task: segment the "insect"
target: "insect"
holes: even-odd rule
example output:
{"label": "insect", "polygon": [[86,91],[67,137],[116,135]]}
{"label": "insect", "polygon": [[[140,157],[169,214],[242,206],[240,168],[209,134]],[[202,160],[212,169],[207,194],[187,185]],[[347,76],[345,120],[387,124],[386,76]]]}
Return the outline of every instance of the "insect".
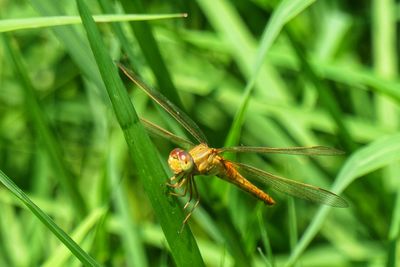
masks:
{"label": "insect", "polygon": [[327,156],[344,154],[343,152],[330,147],[320,146],[279,148],[238,146],[234,147],[216,148],[210,147],[205,136],[196,123],[158,91],[153,90],[140,80],[125,67],[119,63],[119,68],[124,72],[126,76],[140,88],[152,99],[166,111],[186,129],[200,144],[195,144],[190,141],[175,135],[168,131],[144,119],[142,121],[148,131],[167,138],[176,143],[183,144],[191,148],[187,151],[181,148],[176,148],[169,153],[168,163],[174,175],[169,179],[168,186],[174,189],[182,189],[181,192],[171,192],[171,194],[181,197],[188,195],[188,200],[184,206],[184,209],[188,208],[191,202],[195,201],[184,220],[183,225],[187,222],[200,200],[194,176],[199,175],[207,175],[216,176],[237,186],[270,206],[275,204],[274,199],[268,194],[249,181],[248,178],[266,185],[275,190],[300,198],[326,205],[343,208],[348,206],[347,201],[335,194],[322,188],[281,177],[245,164],[231,161],[224,158],[222,154],[226,152],[241,153],[266,153]]}

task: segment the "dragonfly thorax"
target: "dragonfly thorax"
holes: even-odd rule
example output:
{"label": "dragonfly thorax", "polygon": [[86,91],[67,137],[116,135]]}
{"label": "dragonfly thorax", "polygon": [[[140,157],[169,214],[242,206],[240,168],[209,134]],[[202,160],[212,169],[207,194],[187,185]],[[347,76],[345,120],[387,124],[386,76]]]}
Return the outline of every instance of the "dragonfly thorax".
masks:
{"label": "dragonfly thorax", "polygon": [[189,152],[194,162],[196,174],[205,175],[217,175],[223,172],[224,168],[221,158],[217,153],[216,149],[208,147],[208,144],[202,143],[192,148]]}
{"label": "dragonfly thorax", "polygon": [[178,174],[184,172],[191,172],[193,168],[194,164],[194,162],[192,156],[187,152],[179,148],[176,148],[170,152],[168,160],[168,163],[172,171],[176,174]]}

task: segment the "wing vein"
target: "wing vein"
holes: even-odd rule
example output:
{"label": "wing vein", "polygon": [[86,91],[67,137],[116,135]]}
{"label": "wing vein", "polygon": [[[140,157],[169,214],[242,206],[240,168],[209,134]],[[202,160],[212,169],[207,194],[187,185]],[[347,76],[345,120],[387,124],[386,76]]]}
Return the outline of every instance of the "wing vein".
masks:
{"label": "wing vein", "polygon": [[333,156],[337,155],[344,154],[344,152],[331,147],[321,146],[297,147],[280,148],[264,147],[239,146],[238,146],[234,147],[226,147],[218,149],[219,152],[247,153],[267,153],[299,155],[306,155],[329,156]]}

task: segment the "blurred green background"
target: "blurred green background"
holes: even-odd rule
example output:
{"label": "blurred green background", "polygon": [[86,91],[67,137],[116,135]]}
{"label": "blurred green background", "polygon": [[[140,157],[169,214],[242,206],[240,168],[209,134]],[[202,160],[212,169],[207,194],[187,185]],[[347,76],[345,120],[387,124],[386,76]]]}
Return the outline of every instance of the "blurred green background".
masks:
{"label": "blurred green background", "polygon": [[[99,73],[99,64],[111,73],[116,70],[112,64],[104,65],[96,52],[94,57],[86,34],[91,27],[81,25],[53,26],[25,29],[37,22],[29,18],[80,14],[74,1],[53,1],[47,0],[13,1],[1,0],[0,5],[1,24],[0,63],[0,159],[1,181],[6,184],[7,176],[42,210],[77,243],[68,250],[53,233],[48,218],[41,217],[29,205],[15,197],[20,192],[14,187],[0,187],[0,266],[81,266],[74,249],[83,249],[100,265],[115,266],[398,266],[400,259],[399,237],[400,217],[400,133],[400,86],[398,74],[398,39],[399,3],[391,0],[356,1],[272,1],[256,0],[222,1],[202,0],[194,1],[84,0],[92,14],[142,13],[147,14],[187,13],[189,17],[145,22],[97,23],[108,56],[115,62],[122,62],[134,70],[149,84],[158,89],[197,122],[213,146],[242,145],[280,147],[322,145],[338,148],[346,152],[345,156],[329,157],[241,154],[237,160],[285,177],[323,187],[342,195],[351,205],[345,209],[333,209],[271,192],[278,204],[270,208],[231,185],[212,177],[197,177],[202,202],[181,234],[175,231],[183,217],[176,199],[168,195],[163,182],[147,182],[143,166],[159,161],[166,171],[159,179],[164,182],[171,174],[166,164],[167,155],[176,146],[167,140],[152,138],[158,153],[134,151],[127,144],[114,111],[122,107],[112,106],[105,86],[107,78]],[[130,99],[139,115],[181,136],[191,138],[180,126],[128,80],[123,78]],[[28,26],[17,20],[20,30],[9,30],[6,19],[28,19]],[[154,203],[167,203],[157,209]],[[194,257],[198,249],[202,257]]]}

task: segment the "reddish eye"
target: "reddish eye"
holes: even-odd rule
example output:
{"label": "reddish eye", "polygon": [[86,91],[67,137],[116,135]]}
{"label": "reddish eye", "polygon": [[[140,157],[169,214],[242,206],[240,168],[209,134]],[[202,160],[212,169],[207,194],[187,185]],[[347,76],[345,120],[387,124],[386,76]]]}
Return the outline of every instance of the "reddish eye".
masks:
{"label": "reddish eye", "polygon": [[170,167],[174,172],[174,173],[187,172],[191,171],[194,165],[193,162],[191,155],[187,152],[181,149],[177,148],[176,148],[170,152],[169,158],[168,162]]}
{"label": "reddish eye", "polygon": [[176,148],[171,151],[169,156],[176,159],[179,159],[181,152],[185,152],[183,150],[179,148]]}

